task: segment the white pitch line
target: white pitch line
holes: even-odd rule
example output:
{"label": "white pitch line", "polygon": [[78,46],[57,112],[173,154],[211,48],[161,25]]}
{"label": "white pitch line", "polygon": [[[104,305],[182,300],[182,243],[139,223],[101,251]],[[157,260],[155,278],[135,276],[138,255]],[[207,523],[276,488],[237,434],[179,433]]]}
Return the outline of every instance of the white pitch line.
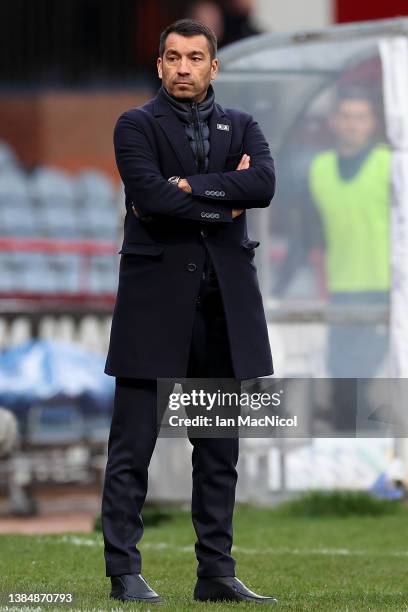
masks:
{"label": "white pitch line", "polygon": [[[266,554],[283,555],[281,554],[304,555],[341,556],[364,556],[397,557],[408,557],[408,550],[404,551],[382,551],[356,550],[344,548],[316,548],[312,549],[284,548],[252,548],[233,545],[232,551],[251,555]],[[77,546],[102,547],[104,541],[95,539],[85,538],[78,536],[70,535],[66,535],[59,538],[49,538],[50,542],[68,543]],[[175,546],[167,542],[147,543],[141,542],[141,549],[161,550],[170,549],[173,551],[190,553],[194,551],[193,543],[191,546]]]}

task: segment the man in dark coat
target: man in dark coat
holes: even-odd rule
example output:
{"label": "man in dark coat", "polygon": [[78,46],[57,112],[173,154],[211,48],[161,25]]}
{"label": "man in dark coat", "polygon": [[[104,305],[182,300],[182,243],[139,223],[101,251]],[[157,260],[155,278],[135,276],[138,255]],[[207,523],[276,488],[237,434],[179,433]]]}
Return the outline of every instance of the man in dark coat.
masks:
{"label": "man in dark coat", "polygon": [[[102,505],[102,522],[105,545],[106,575],[111,577],[113,598],[162,602],[161,598],[141,576],[141,555],[136,546],[143,534],[143,522],[140,514],[147,492],[148,467],[156,443],[159,415],[163,409],[156,397],[158,378],[223,378],[238,382],[274,373],[262,300],[253,259],[258,242],[248,238],[245,209],[268,206],[275,190],[274,164],[266,141],[257,123],[249,114],[233,109],[224,109],[215,102],[211,82],[217,74],[216,38],[211,29],[191,19],[175,22],[162,33],[157,68],[163,84],[156,97],[140,107],[131,109],[120,115],[114,131],[116,162],[125,187],[127,210],[121,256],[118,289],[105,372],[117,378]],[[197,581],[193,597],[198,600],[244,600],[275,604],[276,598],[254,594],[235,575],[235,560],[231,557],[233,512],[237,477],[238,437],[189,437],[193,447],[192,519],[196,531]]]}

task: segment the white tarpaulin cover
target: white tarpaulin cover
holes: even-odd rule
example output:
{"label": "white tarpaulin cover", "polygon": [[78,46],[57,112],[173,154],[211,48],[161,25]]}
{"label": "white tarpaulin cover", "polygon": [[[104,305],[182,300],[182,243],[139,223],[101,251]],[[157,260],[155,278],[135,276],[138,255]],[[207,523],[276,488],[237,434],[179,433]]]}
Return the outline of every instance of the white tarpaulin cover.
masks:
{"label": "white tarpaulin cover", "polygon": [[390,255],[392,283],[390,322],[390,372],[392,377],[408,377],[408,38],[403,36],[380,40],[380,49],[383,71],[383,93],[387,135],[392,148],[392,169],[391,180],[392,184],[391,229],[391,251]]}

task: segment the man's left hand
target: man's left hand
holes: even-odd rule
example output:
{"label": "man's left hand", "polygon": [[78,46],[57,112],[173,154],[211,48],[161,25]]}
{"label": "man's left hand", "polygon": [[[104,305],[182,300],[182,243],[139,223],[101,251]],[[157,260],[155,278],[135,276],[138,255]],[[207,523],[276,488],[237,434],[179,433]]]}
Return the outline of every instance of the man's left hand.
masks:
{"label": "man's left hand", "polygon": [[183,178],[184,179],[180,179],[177,186],[185,192],[188,193],[192,193],[192,189],[190,185],[187,180]]}

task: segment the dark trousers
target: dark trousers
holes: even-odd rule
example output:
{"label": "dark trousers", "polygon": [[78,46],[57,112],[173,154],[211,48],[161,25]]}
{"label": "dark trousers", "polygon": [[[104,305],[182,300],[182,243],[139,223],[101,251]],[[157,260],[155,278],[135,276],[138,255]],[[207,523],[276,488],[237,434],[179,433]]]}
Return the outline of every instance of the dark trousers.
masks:
{"label": "dark trousers", "polygon": [[[116,383],[113,414],[108,445],[108,457],[102,501],[102,524],[105,547],[106,576],[141,572],[141,555],[137,546],[143,535],[142,509],[147,493],[149,464],[155,447],[160,414],[167,406],[157,406],[157,380],[117,378]],[[187,433],[192,445],[192,476],[193,482],[191,507],[193,523],[197,537],[195,548],[198,564],[197,573],[198,577],[221,576],[235,576],[235,561],[231,555],[233,531],[232,524],[237,476],[236,468],[239,452],[239,437],[194,437]],[[197,302],[190,351],[187,376],[199,378],[229,378],[229,391],[234,384],[238,393],[239,381],[233,381],[234,375],[222,302],[216,281],[207,262]]]}

